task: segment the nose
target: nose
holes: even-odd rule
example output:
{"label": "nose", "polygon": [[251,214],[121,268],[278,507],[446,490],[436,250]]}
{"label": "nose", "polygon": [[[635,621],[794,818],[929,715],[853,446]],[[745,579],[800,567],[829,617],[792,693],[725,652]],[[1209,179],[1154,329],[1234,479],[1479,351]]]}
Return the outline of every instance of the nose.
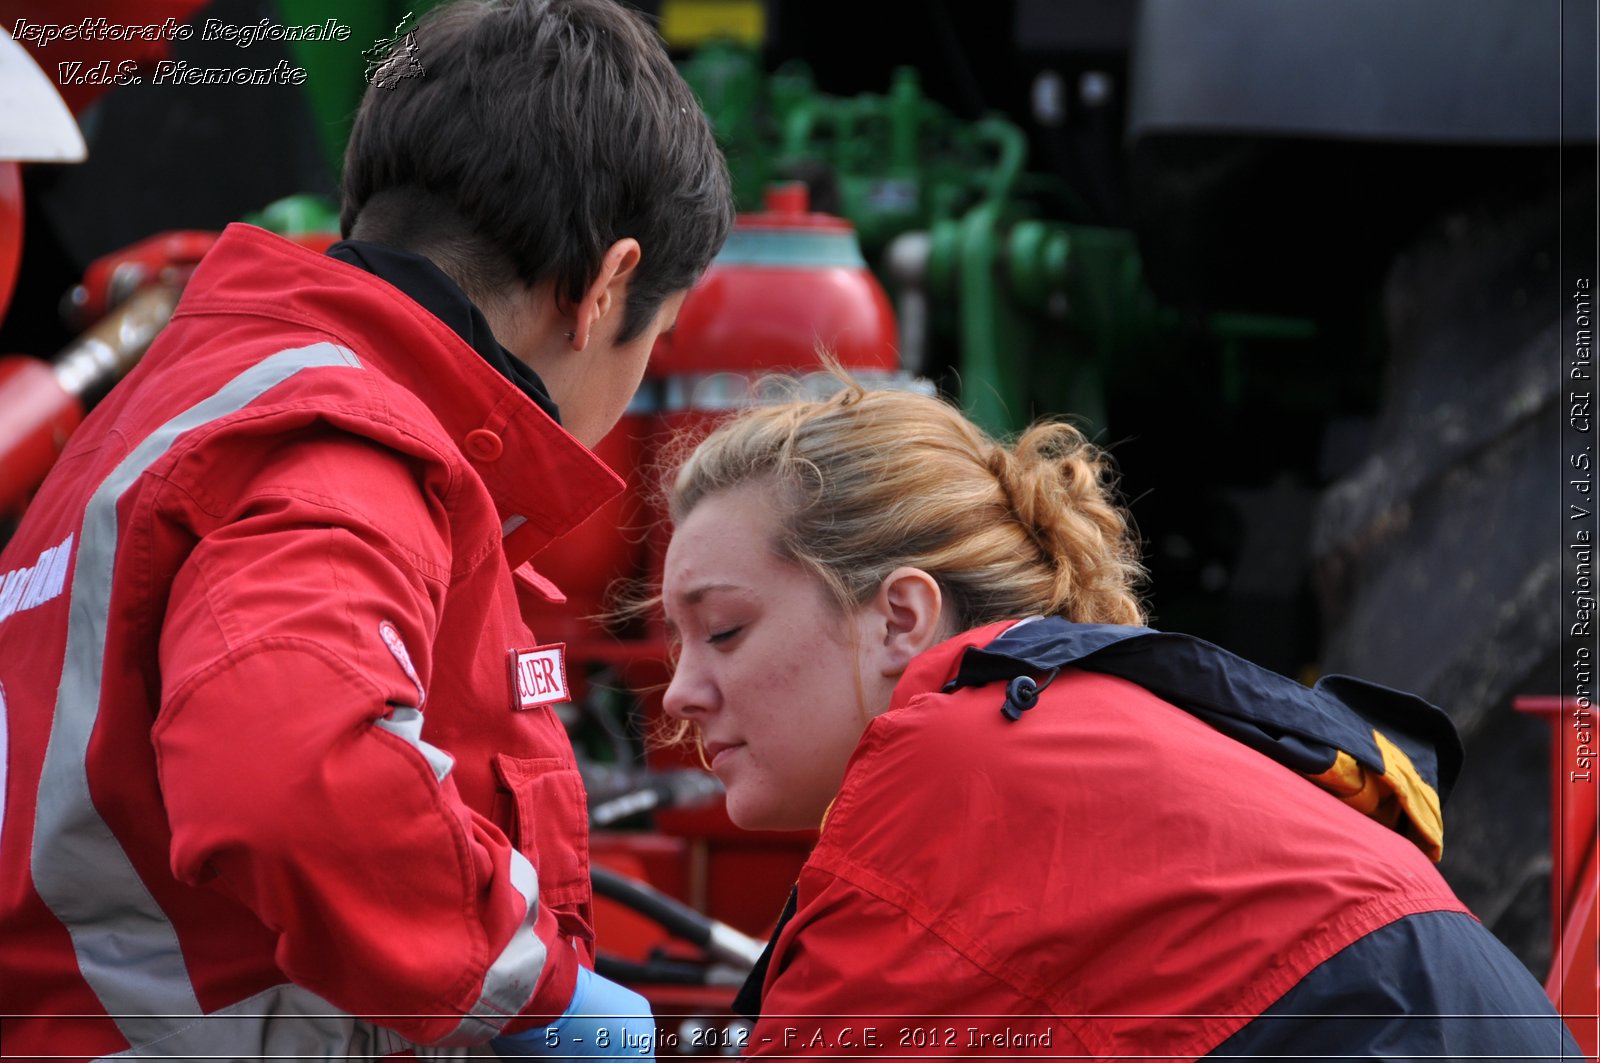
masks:
{"label": "nose", "polygon": [[695,720],[714,709],[715,695],[714,687],[705,671],[697,665],[692,653],[685,651],[676,662],[671,679],[663,695],[663,709],[669,716],[684,720]]}

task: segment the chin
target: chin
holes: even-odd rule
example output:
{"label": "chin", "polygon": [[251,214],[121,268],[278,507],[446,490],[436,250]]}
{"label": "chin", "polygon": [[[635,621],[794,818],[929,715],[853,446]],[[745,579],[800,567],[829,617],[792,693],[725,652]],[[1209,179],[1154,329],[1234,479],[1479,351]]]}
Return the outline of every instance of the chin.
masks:
{"label": "chin", "polygon": [[730,791],[727,798],[727,810],[730,820],[741,829],[756,831],[800,831],[814,829],[820,825],[822,815],[820,811],[813,815],[781,804],[776,805],[755,799],[743,798],[735,792]]}

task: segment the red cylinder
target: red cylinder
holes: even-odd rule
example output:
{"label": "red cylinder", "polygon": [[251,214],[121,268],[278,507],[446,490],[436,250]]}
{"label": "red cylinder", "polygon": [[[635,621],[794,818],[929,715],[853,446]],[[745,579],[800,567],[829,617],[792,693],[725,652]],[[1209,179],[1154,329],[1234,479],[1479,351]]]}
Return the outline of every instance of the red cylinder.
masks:
{"label": "red cylinder", "polygon": [[85,415],[81,402],[62,388],[50,364],[25,356],[0,357],[0,512],[18,511],[44,478],[68,439]]}
{"label": "red cylinder", "polygon": [[[822,370],[822,349],[867,383],[899,375],[898,332],[890,301],[864,260],[853,226],[843,218],[809,211],[807,187],[796,182],[768,187],[763,212],[740,215],[721,253],[683,303],[674,333],[658,343],[648,372],[661,392],[661,411],[652,457],[657,475],[729,415],[760,400],[761,380],[777,375],[797,377]],[[669,530],[664,514],[655,512],[647,577],[658,584]]]}
{"label": "red cylinder", "polygon": [[897,330],[890,301],[864,261],[853,227],[845,219],[808,211],[805,185],[777,185],[767,191],[765,212],[740,215],[725,247],[682,305],[674,333],[656,348],[649,375],[665,382],[667,407],[725,409],[727,385],[697,397],[695,387],[707,374],[730,373],[747,379],[774,371],[805,372],[819,367],[818,346],[829,349],[842,365],[854,370],[892,372],[899,368]]}
{"label": "red cylinder", "polygon": [[219,237],[218,232],[199,230],[173,230],[158,233],[96,259],[86,269],[82,283],[82,303],[78,310],[87,322],[98,320],[135,291],[152,283],[180,287]]}

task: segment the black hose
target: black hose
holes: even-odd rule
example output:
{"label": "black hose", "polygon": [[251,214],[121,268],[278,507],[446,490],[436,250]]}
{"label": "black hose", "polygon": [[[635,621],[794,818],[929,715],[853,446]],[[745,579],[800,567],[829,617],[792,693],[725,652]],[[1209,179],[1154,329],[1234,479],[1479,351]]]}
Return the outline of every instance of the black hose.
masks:
{"label": "black hose", "polygon": [[628,985],[650,984],[691,985],[708,985],[707,967],[703,964],[686,961],[655,958],[642,962],[622,958],[609,953],[601,952],[596,955],[595,970],[600,976]]}
{"label": "black hose", "polygon": [[707,916],[644,883],[595,863],[591,865],[591,875],[595,894],[614,900],[645,915],[660,924],[672,934],[703,949],[711,945],[715,922]]}

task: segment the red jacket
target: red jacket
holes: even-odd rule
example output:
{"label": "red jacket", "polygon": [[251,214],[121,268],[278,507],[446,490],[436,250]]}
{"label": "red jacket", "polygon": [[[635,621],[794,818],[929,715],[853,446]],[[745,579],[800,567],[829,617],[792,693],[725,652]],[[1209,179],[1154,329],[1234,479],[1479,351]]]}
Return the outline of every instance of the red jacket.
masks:
{"label": "red jacket", "polygon": [[581,959],[592,960],[585,798],[567,737],[548,703],[562,679],[550,656],[517,658],[537,644],[519,614],[513,570],[616,493],[621,481],[444,325],[383,281],[255,229],[231,226],[197,271],[172,322],[143,361],[82,426],[0,559],[0,687],[9,739],[0,872],[0,1011],[41,1017],[6,1019],[0,1039],[6,1053],[93,1057],[143,1045],[171,1056],[372,1056],[418,1044],[473,1044],[563,1011]]}
{"label": "red jacket", "polygon": [[1338,800],[1294,772],[1126,679],[1075,669],[1062,670],[1018,722],[1003,717],[1004,682],[945,691],[968,647],[988,645],[1008,624],[968,632],[921,655],[899,682],[889,709],[868,725],[798,885],[797,910],[775,939],[748,1054],[819,1054],[886,1058],[956,1055],[1182,1059],[1201,1057],[1243,1027],[1325,960],[1375,929],[1415,913],[1465,911],[1417,845]]}

